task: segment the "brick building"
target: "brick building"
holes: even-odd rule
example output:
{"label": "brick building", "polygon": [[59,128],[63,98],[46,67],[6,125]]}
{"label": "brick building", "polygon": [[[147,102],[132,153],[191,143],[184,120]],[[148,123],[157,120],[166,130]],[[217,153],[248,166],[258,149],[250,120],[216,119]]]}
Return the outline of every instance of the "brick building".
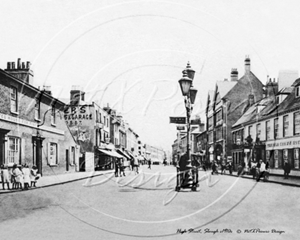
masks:
{"label": "brick building", "polygon": [[66,171],[74,171],[78,170],[78,166],[79,148],[69,130],[62,116],[65,106],[65,104],[52,96],[49,89],[40,90],[32,85],[33,81],[33,73],[30,69],[30,63],[22,63],[19,58],[16,66],[14,62],[8,62],[5,70],[0,69],[0,92],[1,96],[0,101],[0,164],[11,166],[15,163],[19,164],[37,165],[39,172],[43,175],[49,175],[62,173]]}
{"label": "brick building", "polygon": [[263,85],[259,79],[251,72],[250,65],[250,58],[246,57],[245,62],[245,74],[240,78],[238,78],[238,73],[237,69],[232,69],[230,82],[226,79],[223,81],[217,81],[214,92],[209,93],[206,111],[207,123],[208,146],[207,157],[211,160],[231,159],[232,142],[231,135],[231,127],[244,113],[251,105],[263,98]]}

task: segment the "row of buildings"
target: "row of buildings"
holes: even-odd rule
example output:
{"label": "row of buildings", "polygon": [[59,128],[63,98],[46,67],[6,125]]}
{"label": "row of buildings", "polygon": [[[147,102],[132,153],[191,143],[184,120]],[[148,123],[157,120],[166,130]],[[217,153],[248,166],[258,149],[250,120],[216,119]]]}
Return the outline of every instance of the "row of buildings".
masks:
{"label": "row of buildings", "polygon": [[[246,56],[245,63],[245,67],[243,76],[239,78],[237,69],[232,69],[230,80],[217,81],[215,85],[215,89],[209,92],[207,98],[205,124],[200,124],[191,135],[192,147],[191,145],[192,157],[207,163],[214,161],[232,161],[234,167],[241,165],[248,167],[251,161],[257,161],[261,159],[265,161],[269,161],[272,173],[282,173],[283,164],[286,159],[289,162],[295,175],[299,175],[300,124],[300,81],[297,71],[281,71],[277,80],[269,78],[264,85],[251,70],[251,65],[250,58]],[[186,137],[185,133],[181,131],[181,143],[177,137],[172,147],[174,162],[185,150],[180,146]]]}
{"label": "row of buildings", "polygon": [[33,72],[30,68],[30,62],[22,62],[19,58],[17,62],[8,62],[5,70],[0,69],[0,165],[26,164],[37,166],[41,174],[46,175],[57,174],[72,171],[88,171],[105,169],[114,167],[114,160],[119,157],[128,160],[136,157],[141,161],[151,158],[153,162],[162,162],[165,157],[164,150],[141,142],[139,136],[119,114],[108,105],[102,108],[94,102],[86,102],[84,93],[79,86],[72,86],[70,93],[70,98],[68,102],[53,97],[49,87],[38,88],[33,85]]}

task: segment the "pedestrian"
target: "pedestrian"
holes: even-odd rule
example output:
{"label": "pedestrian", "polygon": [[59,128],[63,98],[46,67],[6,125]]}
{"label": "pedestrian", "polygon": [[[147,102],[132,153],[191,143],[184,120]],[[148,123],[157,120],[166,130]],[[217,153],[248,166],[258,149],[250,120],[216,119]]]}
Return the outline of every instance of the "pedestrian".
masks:
{"label": "pedestrian", "polygon": [[284,168],[283,166],[284,172],[284,179],[288,179],[291,169],[291,167],[287,160],[285,160],[284,163]]}
{"label": "pedestrian", "polygon": [[39,179],[39,176],[37,167],[34,165],[33,165],[30,171],[30,175],[31,187],[36,187],[37,180]]}
{"label": "pedestrian", "polygon": [[227,165],[228,166],[226,166],[229,171],[230,175],[232,175],[233,165],[232,167],[232,163],[230,160]]}
{"label": "pedestrian", "polygon": [[121,175],[126,176],[125,173],[125,166],[124,159],[121,159],[120,162],[120,176],[123,176]]}
{"label": "pedestrian", "polygon": [[138,175],[139,173],[139,162],[137,156],[135,156],[134,161],[134,165],[135,171]]}
{"label": "pedestrian", "polygon": [[206,164],[204,163],[203,162],[202,167],[203,171],[206,171],[207,167],[206,169]]}
{"label": "pedestrian", "polygon": [[24,190],[28,190],[29,189],[29,185],[31,181],[30,178],[30,173],[29,166],[26,164],[25,163],[22,170],[23,176]]}
{"label": "pedestrian", "polygon": [[9,191],[10,187],[10,178],[8,168],[3,165],[1,165],[1,179],[3,190],[5,190],[5,183],[7,184],[7,188]]}
{"label": "pedestrian", "polygon": [[218,166],[216,162],[214,161],[213,160],[212,167],[212,176],[214,173],[218,174],[217,166],[218,168]]}
{"label": "pedestrian", "polygon": [[221,165],[221,176],[224,172],[224,175],[226,170],[226,165],[224,160],[222,160]]}
{"label": "pedestrian", "polygon": [[260,158],[259,164],[257,164],[258,174],[259,174],[256,181],[259,182],[261,177],[264,176],[266,169],[266,165]]}
{"label": "pedestrian", "polygon": [[253,179],[255,179],[256,175],[256,165],[258,164],[253,161],[251,161],[251,164],[250,171],[252,175]]}
{"label": "pedestrian", "polygon": [[116,158],[115,163],[115,177],[118,177],[119,175],[120,162],[118,158]]}
{"label": "pedestrian", "polygon": [[130,161],[131,169],[133,172],[134,170],[134,159],[133,157]]}
{"label": "pedestrian", "polygon": [[151,159],[149,157],[148,162],[148,169],[151,169]]}
{"label": "pedestrian", "polygon": [[22,171],[18,168],[17,164],[14,164],[13,167],[12,174],[14,175],[15,181],[15,188],[18,189],[18,188],[22,189],[22,182],[23,176]]}

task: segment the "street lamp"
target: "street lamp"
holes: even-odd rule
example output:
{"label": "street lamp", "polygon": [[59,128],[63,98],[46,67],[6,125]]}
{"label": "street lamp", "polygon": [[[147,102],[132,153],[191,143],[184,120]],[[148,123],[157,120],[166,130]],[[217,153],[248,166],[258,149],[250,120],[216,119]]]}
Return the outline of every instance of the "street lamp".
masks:
{"label": "street lamp", "polygon": [[[186,68],[182,71],[183,75],[183,77],[179,80],[179,84],[183,95],[186,109],[186,114],[187,118],[186,120],[187,128],[187,132],[186,139],[187,137],[186,160],[185,172],[182,174],[181,172],[179,176],[182,176],[182,180],[177,182],[176,191],[180,191],[180,187],[190,188],[194,191],[195,191],[197,186],[195,185],[197,184],[195,178],[193,178],[192,163],[191,159],[189,146],[190,138],[190,118],[192,110],[192,105],[194,104],[197,92],[197,91],[193,86],[193,82],[195,71],[193,70],[188,62]],[[180,169],[180,172],[183,170],[184,169]],[[177,180],[178,180],[178,176],[177,175]]]}

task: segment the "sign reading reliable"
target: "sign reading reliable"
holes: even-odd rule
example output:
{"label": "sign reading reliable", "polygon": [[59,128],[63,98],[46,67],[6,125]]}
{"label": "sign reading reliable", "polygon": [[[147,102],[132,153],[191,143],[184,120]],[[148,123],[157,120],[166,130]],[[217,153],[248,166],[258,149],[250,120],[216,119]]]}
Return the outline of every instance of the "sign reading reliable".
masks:
{"label": "sign reading reliable", "polygon": [[170,117],[170,123],[181,124],[186,124],[186,117]]}

